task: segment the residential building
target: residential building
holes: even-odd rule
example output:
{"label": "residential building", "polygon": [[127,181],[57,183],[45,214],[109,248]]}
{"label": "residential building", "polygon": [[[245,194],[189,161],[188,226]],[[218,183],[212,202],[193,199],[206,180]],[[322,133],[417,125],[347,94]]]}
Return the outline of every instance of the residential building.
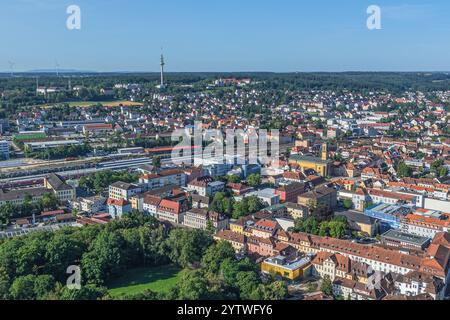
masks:
{"label": "residential building", "polygon": [[229,224],[229,219],[226,217],[214,212],[203,209],[194,208],[189,210],[185,213],[183,221],[183,225],[190,228],[207,230],[209,224],[216,231],[227,229]]}
{"label": "residential building", "polygon": [[132,184],[119,181],[114,183],[109,186],[109,198],[115,199],[117,200],[124,199],[128,201],[130,201],[132,197],[141,192],[142,192],[142,188],[140,186],[133,184]]}
{"label": "residential building", "polygon": [[8,141],[0,140],[0,160],[5,160],[9,159],[10,155],[10,150],[9,143]]}
{"label": "residential building", "polygon": [[65,202],[73,200],[76,198],[76,193],[74,187],[66,183],[65,179],[60,176],[56,174],[49,174],[44,180],[44,187],[53,191],[59,201]]}

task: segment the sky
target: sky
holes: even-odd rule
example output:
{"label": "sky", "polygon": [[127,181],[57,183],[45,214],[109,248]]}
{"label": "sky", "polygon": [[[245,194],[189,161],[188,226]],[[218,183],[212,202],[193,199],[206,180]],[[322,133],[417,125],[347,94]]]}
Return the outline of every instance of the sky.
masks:
{"label": "sky", "polygon": [[[9,71],[13,68],[16,72],[40,69],[71,69],[107,72],[116,71],[158,71],[161,47],[166,59],[166,69],[170,72],[216,72],[261,71],[284,72],[337,71],[450,71],[450,0],[205,0],[0,0],[0,71]],[[69,15],[66,11],[69,5],[78,5],[81,11],[81,30],[70,30],[65,26]],[[367,9],[371,4],[381,7],[381,30],[368,30],[366,22],[369,16]]]}

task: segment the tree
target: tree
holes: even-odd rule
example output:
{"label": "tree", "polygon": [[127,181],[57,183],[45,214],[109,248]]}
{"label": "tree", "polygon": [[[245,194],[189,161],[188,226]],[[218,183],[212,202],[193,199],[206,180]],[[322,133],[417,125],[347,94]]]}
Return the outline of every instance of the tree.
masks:
{"label": "tree", "polygon": [[258,187],[262,182],[261,176],[258,174],[252,174],[248,176],[247,181],[248,185],[252,187]]}
{"label": "tree", "polygon": [[155,169],[159,169],[161,166],[161,157],[159,156],[154,156],[152,160],[152,164]]}
{"label": "tree", "polygon": [[58,205],[59,205],[59,201],[54,193],[50,193],[50,192],[44,194],[41,200],[42,206],[45,209],[49,210],[53,210],[57,209]]}
{"label": "tree", "polygon": [[325,276],[322,280],[322,283],[320,289],[324,294],[328,296],[332,296],[333,294],[332,286],[332,282],[329,276]]}
{"label": "tree", "polygon": [[61,300],[72,300],[76,301],[85,300],[96,300],[100,299],[105,296],[107,292],[106,288],[102,287],[97,287],[94,285],[86,285],[77,290],[69,289],[68,287],[64,287],[61,292],[59,298]]}
{"label": "tree", "polygon": [[214,244],[209,247],[204,254],[201,262],[202,266],[207,272],[212,273],[218,273],[221,266],[221,263],[227,259],[235,259],[235,252],[233,248],[229,242],[224,241],[220,241],[216,244]]}
{"label": "tree", "polygon": [[169,250],[169,256],[172,261],[183,267],[187,267],[195,263],[200,262],[203,255],[206,250],[213,241],[212,237],[202,230],[178,229],[173,229],[170,233],[167,243]]}
{"label": "tree", "polygon": [[180,281],[178,283],[178,299],[185,300],[198,300],[206,298],[208,290],[207,289],[207,282],[205,278],[201,272],[197,270],[194,271],[186,270],[181,273]]}
{"label": "tree", "polygon": [[353,207],[353,201],[350,199],[344,199],[343,204],[346,209],[352,209]]}
{"label": "tree", "polygon": [[36,276],[29,274],[31,275],[22,276],[15,279],[12,284],[10,290],[10,294],[12,299],[17,300],[34,300],[36,297],[34,289],[35,277]]}
{"label": "tree", "polygon": [[282,300],[286,298],[288,294],[288,288],[286,282],[282,281],[276,281],[264,286],[263,287],[263,299],[269,301],[273,301]]}
{"label": "tree", "polygon": [[117,233],[102,231],[93,243],[92,250],[83,254],[82,261],[83,278],[85,278],[87,283],[90,284],[102,285],[105,281],[108,278],[112,275],[117,275],[122,269],[123,256],[122,251],[123,239]]}
{"label": "tree", "polygon": [[236,276],[236,285],[239,290],[241,299],[248,300],[254,299],[257,294],[257,290],[260,283],[260,279],[257,273],[253,271],[240,271]]}
{"label": "tree", "polygon": [[403,162],[400,162],[397,169],[397,175],[401,178],[407,177],[411,177],[413,172],[412,169]]}

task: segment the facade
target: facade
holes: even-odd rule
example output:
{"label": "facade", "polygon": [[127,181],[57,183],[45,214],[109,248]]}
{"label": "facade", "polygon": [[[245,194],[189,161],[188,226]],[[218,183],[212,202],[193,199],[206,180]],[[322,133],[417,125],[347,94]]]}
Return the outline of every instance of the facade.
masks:
{"label": "facade", "polygon": [[429,238],[431,239],[435,237],[438,233],[450,231],[450,218],[446,215],[441,214],[436,211],[421,209],[423,210],[417,210],[413,213],[407,215],[401,220],[400,225],[400,229],[405,232],[411,234]]}
{"label": "facade", "polygon": [[65,202],[75,200],[76,196],[75,188],[67,184],[64,179],[60,176],[55,174],[51,174],[44,179],[44,187],[48,189],[53,191],[59,201]]}
{"label": "facade", "polygon": [[284,204],[285,208],[286,206],[287,212],[294,220],[297,219],[306,218],[308,215],[308,208],[299,204],[290,202],[288,202]]}
{"label": "facade", "polygon": [[380,221],[380,224],[383,230],[386,231],[391,228],[396,229],[400,228],[400,223],[403,217],[407,215],[412,212],[412,208],[407,206],[393,205],[382,203],[380,204],[376,204],[366,209],[364,213],[366,216],[371,217]]}
{"label": "facade", "polygon": [[379,227],[379,223],[377,219],[370,217],[358,212],[347,211],[345,212],[337,212],[335,216],[344,216],[347,220],[351,229],[355,231],[364,233],[372,237],[378,233]]}
{"label": "facade", "polygon": [[210,224],[216,231],[227,229],[229,224],[229,220],[228,218],[217,213],[213,212],[203,209],[194,208],[189,210],[185,213],[183,221],[183,225],[190,228],[206,230]]}
{"label": "facade", "polygon": [[13,190],[6,192],[0,188],[0,206],[4,205],[9,203],[15,205],[19,205],[23,204],[27,195],[31,197],[31,202],[35,203],[42,199],[44,195],[51,192],[46,188],[31,188],[27,189]]}
{"label": "facade", "polygon": [[146,185],[147,190],[151,190],[163,187],[169,185],[175,185],[181,187],[186,187],[187,177],[183,170],[175,169],[170,170],[166,170],[162,171],[157,174],[146,174],[140,177],[139,184]]}
{"label": "facade", "polygon": [[126,200],[124,199],[118,199],[120,200],[109,198],[107,201],[109,215],[114,219],[118,219],[122,217],[123,215],[131,212],[132,210],[131,204]]}
{"label": "facade", "polygon": [[276,189],[276,194],[280,196],[280,200],[283,202],[296,202],[298,198],[298,196],[306,192],[307,191],[305,182],[303,183],[294,182],[281,186]]}
{"label": "facade", "polygon": [[381,237],[381,243],[387,246],[402,249],[408,249],[421,251],[425,249],[430,243],[430,238],[414,235],[391,229],[385,233]]}
{"label": "facade", "polygon": [[275,275],[283,278],[289,280],[294,281],[304,277],[304,276],[309,274],[311,266],[311,261],[309,257],[296,257],[293,259],[289,259],[289,257],[278,255],[278,256],[266,258],[261,264],[261,271],[266,274]]}
{"label": "facade", "polygon": [[109,198],[115,199],[117,200],[124,199],[128,201],[130,201],[132,197],[141,192],[142,191],[141,187],[140,187],[136,185],[123,182],[115,182],[109,186]]}
{"label": "facade", "polygon": [[298,197],[298,203],[304,207],[315,206],[313,207],[324,206],[330,209],[334,209],[337,205],[337,192],[334,188],[330,188],[325,186],[318,188],[314,190],[303,194]]}
{"label": "facade", "polygon": [[303,172],[308,169],[312,169],[320,175],[320,176],[325,177],[329,176],[331,172],[331,162],[327,160],[322,160],[324,159],[308,156],[292,155],[289,159],[289,164],[293,164],[298,165]]}
{"label": "facade", "polygon": [[[0,160],[5,160],[9,159],[10,156],[9,143],[8,141],[0,140]],[[1,134],[1,130],[0,132]]]}

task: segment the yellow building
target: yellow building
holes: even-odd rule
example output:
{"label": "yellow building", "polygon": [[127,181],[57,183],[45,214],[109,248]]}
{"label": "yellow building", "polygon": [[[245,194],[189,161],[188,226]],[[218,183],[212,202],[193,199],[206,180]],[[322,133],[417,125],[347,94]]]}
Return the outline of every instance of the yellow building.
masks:
{"label": "yellow building", "polygon": [[325,160],[317,157],[309,156],[292,155],[289,159],[289,164],[296,164],[304,171],[308,169],[313,169],[323,177],[328,177],[331,173],[331,163],[329,160]]}
{"label": "yellow building", "polygon": [[297,258],[295,260],[289,261],[285,256],[277,256],[275,257],[271,257],[264,260],[261,265],[261,271],[264,273],[273,275],[277,276],[294,281],[305,276],[306,275],[309,274],[311,266],[309,257]]}

